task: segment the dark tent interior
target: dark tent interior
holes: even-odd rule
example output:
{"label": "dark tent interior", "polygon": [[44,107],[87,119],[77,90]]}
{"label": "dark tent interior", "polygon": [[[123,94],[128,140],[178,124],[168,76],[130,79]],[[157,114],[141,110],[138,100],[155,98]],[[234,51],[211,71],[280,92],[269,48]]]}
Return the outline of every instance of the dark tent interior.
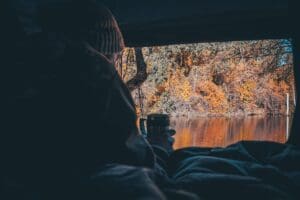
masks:
{"label": "dark tent interior", "polygon": [[[76,168],[70,173],[72,178],[62,175],[69,166],[63,163],[67,160],[64,156],[54,158],[50,156],[52,152],[57,152],[63,149],[68,149],[67,144],[63,143],[64,147],[57,145],[57,149],[48,151],[41,157],[36,153],[27,160],[20,157],[39,150],[34,148],[26,151],[27,146],[21,143],[26,141],[27,125],[10,123],[9,106],[19,105],[13,113],[30,112],[30,107],[26,108],[27,100],[23,102],[13,101],[10,95],[23,86],[19,86],[17,81],[10,86],[10,81],[25,76],[22,70],[19,72],[13,69],[18,54],[27,55],[23,50],[18,48],[27,38],[38,34],[44,30],[38,24],[38,17],[37,10],[40,5],[48,5],[62,1],[58,0],[11,0],[1,2],[2,23],[5,28],[1,29],[1,51],[5,52],[1,57],[1,91],[5,94],[1,98],[1,118],[6,119],[1,127],[1,136],[0,143],[4,166],[0,174],[0,199],[157,199],[300,199],[300,121],[299,98],[297,98],[295,111],[289,137],[286,144],[281,144],[273,142],[242,141],[224,148],[213,148],[191,147],[177,150],[167,155],[154,147],[155,164],[151,167],[133,163],[109,162],[99,166],[96,171],[81,172],[82,168]],[[129,47],[138,47],[209,42],[235,41],[290,38],[293,46],[293,57],[296,93],[300,94],[300,56],[299,5],[298,1],[278,0],[249,0],[245,1],[235,0],[187,0],[183,1],[161,0],[144,1],[140,0],[97,0],[110,9],[117,21],[124,37],[125,45]],[[104,157],[117,154],[124,149],[114,149],[104,142],[100,142],[108,152],[98,154]],[[80,155],[79,145],[77,153],[82,160],[75,163],[79,165],[95,155]],[[55,140],[39,133],[36,140]],[[14,134],[13,131],[24,131],[24,134]],[[19,139],[7,134],[20,135]],[[49,164],[48,162],[61,162],[62,164]],[[82,128],[83,132],[94,128]],[[121,107],[122,103],[116,101],[116,105]],[[22,151],[26,152],[21,156],[17,155]],[[130,157],[126,151],[124,158]],[[49,133],[56,129],[50,127]],[[80,109],[78,112],[89,113]],[[13,144],[15,149],[8,148]],[[42,170],[37,168],[48,166]],[[51,106],[46,110],[51,112]],[[62,140],[69,139],[61,136]],[[39,164],[40,157],[43,164]],[[67,130],[63,128],[60,133]]]}

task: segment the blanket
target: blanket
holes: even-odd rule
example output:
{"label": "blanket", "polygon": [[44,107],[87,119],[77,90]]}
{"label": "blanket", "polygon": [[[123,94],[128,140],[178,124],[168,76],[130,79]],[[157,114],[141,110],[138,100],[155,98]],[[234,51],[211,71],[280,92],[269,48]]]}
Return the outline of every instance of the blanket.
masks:
{"label": "blanket", "polygon": [[224,148],[197,148],[193,147],[177,150],[171,156],[168,162],[169,167],[168,171],[171,178],[181,189],[197,193],[198,195],[207,199],[300,199],[300,149],[292,145],[267,142],[243,141]]}
{"label": "blanket", "polygon": [[161,158],[154,169],[118,164],[118,163],[102,166],[90,176],[83,176],[81,180],[69,180],[65,183],[60,180],[55,179],[51,182],[47,181],[48,179],[43,182],[32,185],[26,185],[14,182],[14,179],[2,177],[1,182],[0,199],[28,199],[32,200],[49,199],[90,199],[131,199],[146,200],[150,199],[165,200],[227,199],[241,199],[245,200],[260,199],[287,199],[296,200],[300,199],[300,149],[292,145],[269,142],[252,142],[240,142],[224,148],[203,148],[193,147],[176,150],[168,157]]}

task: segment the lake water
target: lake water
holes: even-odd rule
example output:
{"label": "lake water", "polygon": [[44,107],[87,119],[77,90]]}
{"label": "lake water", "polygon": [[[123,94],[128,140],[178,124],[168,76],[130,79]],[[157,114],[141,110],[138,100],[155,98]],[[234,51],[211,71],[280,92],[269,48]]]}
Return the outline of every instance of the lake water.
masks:
{"label": "lake water", "polygon": [[287,139],[291,120],[287,117],[283,116],[249,116],[251,117],[237,118],[212,117],[189,120],[182,118],[172,119],[171,125],[177,132],[175,136],[175,142],[174,147],[175,149],[192,146],[211,147],[224,147],[239,141],[244,140],[276,141],[274,142],[284,143]]}

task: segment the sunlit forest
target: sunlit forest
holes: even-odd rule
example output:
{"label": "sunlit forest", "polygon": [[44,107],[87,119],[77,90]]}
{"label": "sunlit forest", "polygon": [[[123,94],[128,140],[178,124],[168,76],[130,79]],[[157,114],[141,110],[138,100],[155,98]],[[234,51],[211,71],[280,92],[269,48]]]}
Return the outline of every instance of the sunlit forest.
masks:
{"label": "sunlit forest", "polygon": [[[150,113],[166,113],[175,119],[174,126],[181,132],[177,137],[181,143],[191,139],[195,132],[202,132],[196,136],[201,144],[212,146],[223,146],[229,143],[223,142],[224,138],[228,138],[228,134],[241,134],[237,136],[232,136],[231,143],[243,139],[257,139],[284,142],[286,138],[285,122],[279,119],[266,120],[264,116],[290,116],[294,112],[295,104],[295,93],[293,67],[292,46],[291,41],[287,39],[275,40],[240,41],[173,45],[125,49],[119,59],[118,68],[119,74],[126,83],[134,98],[139,116],[145,116]],[[262,137],[261,132],[276,132],[277,136],[271,135]],[[249,116],[258,116],[256,120],[251,120],[251,126],[247,126]],[[238,125],[234,123],[238,117],[240,121]],[[218,132],[219,136],[214,136],[211,132]],[[207,138],[218,138],[219,142]],[[192,145],[190,140],[185,146]],[[231,129],[235,129],[237,133],[233,133]],[[281,127],[275,127],[278,123]],[[278,135],[280,131],[284,133]],[[219,119],[215,117],[224,117]]]}

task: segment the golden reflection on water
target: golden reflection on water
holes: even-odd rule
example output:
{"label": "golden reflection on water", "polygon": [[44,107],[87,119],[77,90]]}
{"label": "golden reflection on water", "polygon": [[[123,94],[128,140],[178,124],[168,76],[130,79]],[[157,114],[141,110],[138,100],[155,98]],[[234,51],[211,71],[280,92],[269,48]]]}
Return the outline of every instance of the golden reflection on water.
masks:
{"label": "golden reflection on water", "polygon": [[176,131],[174,149],[193,146],[210,147],[224,147],[242,140],[249,140],[272,141],[282,143],[286,142],[287,118],[281,116],[263,117],[251,116],[253,117],[237,118],[226,118],[222,117],[206,118],[201,118],[192,120],[182,119],[172,119],[172,123],[171,125]]}

